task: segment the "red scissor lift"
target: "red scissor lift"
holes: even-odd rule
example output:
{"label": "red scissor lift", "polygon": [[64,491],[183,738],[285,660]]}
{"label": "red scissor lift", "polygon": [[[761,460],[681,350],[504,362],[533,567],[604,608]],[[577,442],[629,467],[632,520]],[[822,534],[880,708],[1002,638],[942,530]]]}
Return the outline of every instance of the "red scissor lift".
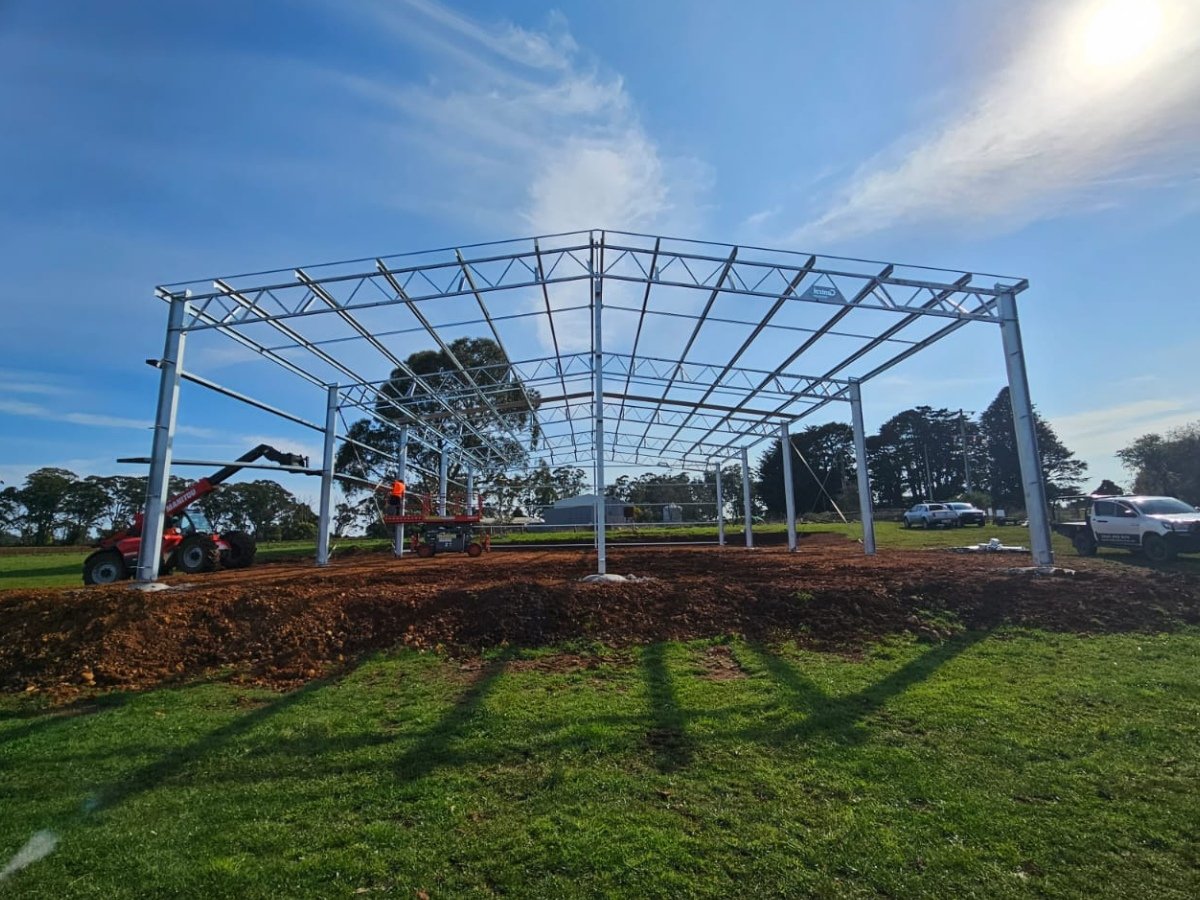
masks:
{"label": "red scissor lift", "polygon": [[465,500],[447,499],[447,515],[434,514],[435,498],[428,494],[416,496],[422,506],[419,514],[407,511],[404,482],[395,481],[383,508],[383,522],[387,525],[415,526],[410,538],[410,549],[424,559],[442,552],[464,552],[471,557],[477,557],[490,548],[490,536],[485,534],[477,540],[475,532],[482,518],[483,502],[478,496],[475,509],[468,509]]}

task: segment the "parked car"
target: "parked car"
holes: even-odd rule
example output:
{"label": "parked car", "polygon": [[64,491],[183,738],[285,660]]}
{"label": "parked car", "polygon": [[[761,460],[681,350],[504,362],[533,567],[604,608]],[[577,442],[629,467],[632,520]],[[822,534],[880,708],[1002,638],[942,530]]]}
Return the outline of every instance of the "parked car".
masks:
{"label": "parked car", "polygon": [[971,504],[966,502],[951,502],[946,504],[957,516],[957,522],[958,526],[974,525],[984,528],[987,518],[986,512],[975,507]]}
{"label": "parked car", "polygon": [[546,523],[543,517],[535,515],[516,515],[509,520],[509,524],[527,527],[533,525],[540,525]]}
{"label": "parked car", "polygon": [[958,515],[944,503],[919,503],[903,514],[904,527],[911,528],[916,525],[926,528],[939,527],[955,527],[958,523]]}
{"label": "parked car", "polygon": [[1070,538],[1077,552],[1085,557],[1095,555],[1099,547],[1120,547],[1142,553],[1152,562],[1167,562],[1180,553],[1200,553],[1200,510],[1173,497],[1136,496],[1096,496],[1083,522],[1056,523],[1052,526],[1055,531]]}

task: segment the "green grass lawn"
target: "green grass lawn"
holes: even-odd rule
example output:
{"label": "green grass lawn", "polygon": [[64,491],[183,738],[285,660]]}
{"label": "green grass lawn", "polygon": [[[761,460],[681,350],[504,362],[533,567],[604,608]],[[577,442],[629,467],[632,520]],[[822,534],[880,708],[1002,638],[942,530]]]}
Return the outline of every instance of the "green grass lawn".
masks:
{"label": "green grass lawn", "polygon": [[[17,547],[13,552],[0,553],[0,589],[82,586],[82,571],[83,563],[90,550],[83,551],[73,548],[56,551],[47,550],[34,553],[21,553]],[[312,558],[315,552],[313,541],[290,541],[259,545],[257,560],[266,562],[305,557]],[[339,540],[335,545],[340,548],[353,547],[368,550],[382,550],[391,545],[386,541],[355,538]]]}
{"label": "green grass lawn", "polygon": [[[72,549],[59,552],[19,553],[0,553],[0,590],[81,585],[82,564],[87,553]],[[882,549],[920,549],[948,547],[981,542],[997,536],[1006,544],[1028,545],[1028,529],[1013,526],[957,529],[904,529],[899,523],[881,522],[876,525],[877,545]],[[668,537],[681,541],[716,540],[716,527],[696,526],[673,528],[645,526],[635,529],[610,532],[610,542]],[[535,544],[553,540],[569,542],[592,542],[591,531],[569,532],[515,531],[493,538],[494,546]],[[314,549],[311,541],[292,541],[260,545],[257,559],[264,562],[313,557]],[[344,538],[334,541],[334,552],[384,550],[390,547],[389,541],[382,539]],[[834,523],[797,526],[799,532],[828,532],[844,534],[850,539],[862,540],[862,525]],[[1068,540],[1053,534],[1053,546],[1060,562],[1068,566],[1075,555]],[[1123,551],[1104,549],[1100,554],[1102,558],[1122,563],[1145,565],[1144,561]],[[1165,568],[1200,573],[1200,557],[1182,557]],[[782,524],[755,525],[755,535],[782,535],[785,529]],[[727,544],[735,547],[743,543],[742,531],[731,527],[727,531]]]}
{"label": "green grass lawn", "polygon": [[[904,641],[870,647],[862,659],[734,643],[665,644],[605,656],[598,668],[561,673],[539,670],[527,652],[495,655],[476,668],[410,650],[373,658],[339,678],[280,695],[219,680],[139,694],[111,694],[56,711],[27,696],[0,697],[0,867],[36,832],[52,832],[58,849],[0,883],[0,897],[208,897],[469,896],[596,897],[758,896],[1195,897],[1200,891],[1200,633],[1092,637],[1008,631],[965,635],[938,646]],[[708,674],[714,653],[730,653],[745,677],[714,681]]]}
{"label": "green grass lawn", "polygon": [[68,585],[82,585],[82,568],[86,553],[74,550],[65,550],[61,552],[17,553],[0,553],[0,589],[58,587]]}

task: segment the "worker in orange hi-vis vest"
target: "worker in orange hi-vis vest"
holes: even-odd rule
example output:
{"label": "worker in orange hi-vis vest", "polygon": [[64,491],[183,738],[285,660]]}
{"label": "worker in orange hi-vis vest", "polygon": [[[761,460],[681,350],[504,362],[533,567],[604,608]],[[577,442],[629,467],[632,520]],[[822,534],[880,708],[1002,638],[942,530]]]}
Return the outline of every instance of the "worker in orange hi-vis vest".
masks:
{"label": "worker in orange hi-vis vest", "polygon": [[403,500],[405,492],[405,485],[403,481],[397,480],[393,483],[385,508],[385,515],[401,515],[403,507]]}

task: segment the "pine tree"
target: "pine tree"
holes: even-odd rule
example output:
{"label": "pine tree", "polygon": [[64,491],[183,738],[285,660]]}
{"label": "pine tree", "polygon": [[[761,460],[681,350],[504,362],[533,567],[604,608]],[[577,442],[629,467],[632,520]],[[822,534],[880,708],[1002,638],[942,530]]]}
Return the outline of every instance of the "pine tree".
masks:
{"label": "pine tree", "polygon": [[[1008,386],[1004,387],[980,417],[979,427],[986,453],[986,470],[981,473],[980,483],[986,485],[995,506],[1010,509],[1024,507],[1025,500],[1016,442],[1016,435]],[[1081,482],[1088,464],[1075,458],[1074,453],[1064,446],[1050,425],[1035,412],[1035,427],[1048,499],[1079,492]]]}

